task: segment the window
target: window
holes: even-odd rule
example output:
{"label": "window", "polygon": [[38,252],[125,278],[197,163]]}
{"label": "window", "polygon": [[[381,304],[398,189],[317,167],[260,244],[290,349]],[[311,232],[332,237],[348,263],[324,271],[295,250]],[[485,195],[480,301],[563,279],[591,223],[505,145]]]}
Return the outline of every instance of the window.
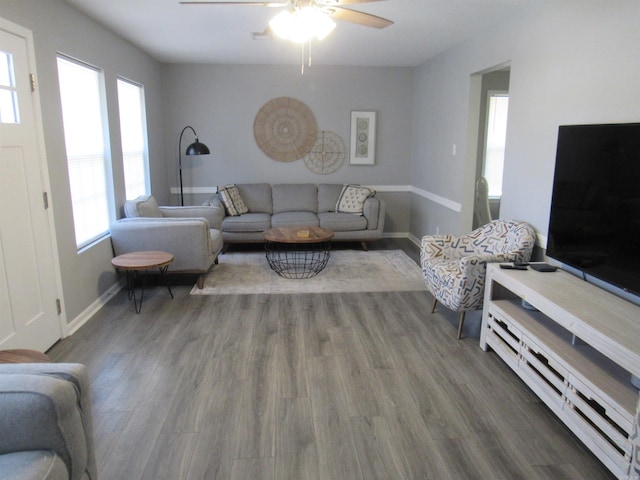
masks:
{"label": "window", "polygon": [[141,195],[149,193],[148,154],[146,126],[144,87],[122,79],[117,80],[121,136],[126,197],[128,199],[133,199]]}
{"label": "window", "polygon": [[13,55],[6,52],[0,51],[0,123],[15,124],[20,123],[17,92],[13,62]]}
{"label": "window", "polygon": [[483,175],[486,179],[489,187],[489,197],[499,198],[502,194],[502,182],[507,126],[508,103],[509,99],[508,94],[502,93],[490,93],[488,100],[488,114],[487,119],[484,170]]}
{"label": "window", "polygon": [[76,241],[79,248],[87,245],[108,232],[110,222],[112,198],[109,156],[103,119],[102,73],[95,68],[59,55],[57,60],[70,186],[71,192]]}

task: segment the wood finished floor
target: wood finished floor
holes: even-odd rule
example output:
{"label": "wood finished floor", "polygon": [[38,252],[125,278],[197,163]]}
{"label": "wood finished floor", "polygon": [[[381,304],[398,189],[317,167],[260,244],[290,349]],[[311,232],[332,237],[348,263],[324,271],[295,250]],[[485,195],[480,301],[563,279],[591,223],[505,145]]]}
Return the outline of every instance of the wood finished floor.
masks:
{"label": "wood finished floor", "polygon": [[330,480],[373,479],[503,479],[512,480],[609,479],[613,478],[494,354],[481,351],[476,337],[455,340],[456,314],[446,311],[429,314],[432,298],[424,292],[283,295],[189,296],[190,285],[173,286],[173,301],[162,286],[147,291],[141,312],[138,316],[122,291],[75,334],[59,342],[48,352],[54,361],[79,362],[88,365],[92,386],[96,454],[100,480],[172,479]]}

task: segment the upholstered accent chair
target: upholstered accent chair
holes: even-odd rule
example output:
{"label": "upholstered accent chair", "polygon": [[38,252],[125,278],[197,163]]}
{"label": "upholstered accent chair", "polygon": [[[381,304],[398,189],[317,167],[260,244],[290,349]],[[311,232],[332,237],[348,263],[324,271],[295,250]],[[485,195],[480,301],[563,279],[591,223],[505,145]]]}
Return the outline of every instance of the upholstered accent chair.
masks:
{"label": "upholstered accent chair", "polygon": [[461,338],[465,312],[482,308],[487,263],[498,262],[529,262],[536,238],[534,229],[526,222],[507,220],[494,220],[488,224],[478,228],[469,234],[460,236],[448,235],[427,235],[422,238],[420,259],[424,279],[428,289],[435,299],[433,305],[432,314],[439,302],[454,311],[460,313],[457,339]]}
{"label": "upholstered accent chair", "polygon": [[85,365],[65,363],[0,364],[0,479],[39,480],[97,480],[97,473],[93,435],[89,378]]}
{"label": "upholstered accent chair", "polygon": [[132,200],[127,201],[124,206],[124,212],[127,218],[121,219],[111,225],[111,239],[115,256],[136,251],[153,250],[165,251],[174,255],[174,260],[168,268],[168,273],[199,273],[198,287],[203,288],[205,274],[216,261],[223,247],[223,239],[220,227],[224,212],[223,208],[211,206],[181,206],[177,207],[159,206],[154,196],[144,195]]}

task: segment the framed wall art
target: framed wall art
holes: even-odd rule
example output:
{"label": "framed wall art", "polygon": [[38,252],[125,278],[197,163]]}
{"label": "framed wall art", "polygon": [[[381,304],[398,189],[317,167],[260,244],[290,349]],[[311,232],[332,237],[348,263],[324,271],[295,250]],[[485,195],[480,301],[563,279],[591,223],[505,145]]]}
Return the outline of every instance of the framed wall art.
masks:
{"label": "framed wall art", "polygon": [[375,147],[376,125],[376,111],[351,111],[351,131],[350,154],[350,165],[375,165]]}

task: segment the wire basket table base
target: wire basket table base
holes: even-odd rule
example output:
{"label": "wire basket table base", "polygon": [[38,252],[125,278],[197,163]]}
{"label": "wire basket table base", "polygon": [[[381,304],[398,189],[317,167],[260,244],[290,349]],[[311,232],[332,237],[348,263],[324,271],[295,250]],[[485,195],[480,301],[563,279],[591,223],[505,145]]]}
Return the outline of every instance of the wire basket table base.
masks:
{"label": "wire basket table base", "polygon": [[266,241],[265,245],[266,257],[271,268],[279,275],[285,278],[294,279],[302,279],[314,277],[322,271],[326,266],[330,257],[331,242],[322,242],[310,244],[286,244]]}

